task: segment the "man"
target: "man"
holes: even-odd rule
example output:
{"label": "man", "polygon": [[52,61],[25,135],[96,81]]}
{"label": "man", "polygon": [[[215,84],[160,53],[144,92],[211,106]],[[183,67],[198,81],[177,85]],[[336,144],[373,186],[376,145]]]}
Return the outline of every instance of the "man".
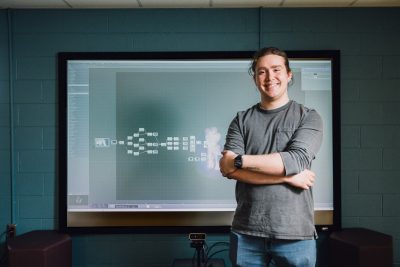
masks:
{"label": "man", "polygon": [[309,170],[322,141],[322,121],[317,112],[289,99],[287,86],[293,77],[286,53],[276,48],[263,48],[255,54],[250,70],[260,94],[260,102],[247,110],[238,113],[229,126],[224,149],[220,163],[220,170],[223,176],[236,180],[236,194],[237,206],[232,225],[230,254],[233,266],[268,266],[272,260],[278,266],[315,266],[316,258],[316,232],[314,224],[314,214],[312,192],[315,174]]}

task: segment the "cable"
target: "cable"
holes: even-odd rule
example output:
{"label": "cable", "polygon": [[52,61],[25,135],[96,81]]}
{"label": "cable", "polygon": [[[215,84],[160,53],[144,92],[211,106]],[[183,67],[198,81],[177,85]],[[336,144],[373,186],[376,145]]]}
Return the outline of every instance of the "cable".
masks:
{"label": "cable", "polygon": [[229,242],[216,242],[214,243],[210,246],[204,241],[200,242],[193,242],[191,243],[191,247],[196,248],[192,257],[192,262],[191,266],[194,267],[194,266],[199,267],[207,267],[207,263],[208,264],[210,259],[217,254],[222,252],[229,251],[229,249],[227,248],[221,249],[216,251],[212,253],[212,250],[220,246],[230,247],[229,246]]}
{"label": "cable", "polygon": [[201,267],[204,265],[202,263],[206,261],[206,258],[205,249],[207,246],[205,241],[203,240],[201,241],[192,241],[191,246],[192,247],[196,249],[192,258],[192,266]]}
{"label": "cable", "polygon": [[230,247],[229,246],[229,242],[225,242],[221,241],[219,242],[217,242],[210,246],[207,250],[207,254],[210,253],[211,250],[215,247],[222,245]]}
{"label": "cable", "polygon": [[220,250],[219,250],[210,255],[208,259],[210,259],[215,255],[222,252],[229,251],[229,249],[222,249]]}
{"label": "cable", "polygon": [[207,243],[206,245],[205,243],[206,251],[206,256],[205,261],[203,265],[203,267],[207,267],[207,263],[208,264],[210,259],[215,255],[222,252],[229,251],[227,248],[219,250],[215,252],[211,253],[213,249],[219,246],[222,246],[229,247],[229,242],[225,242],[219,241],[221,242],[217,242],[208,247]]}
{"label": "cable", "polygon": [[204,264],[204,267],[207,267],[208,262],[211,258],[212,259],[213,256],[219,253],[229,251],[229,249],[223,249],[219,250],[213,253],[208,257],[207,258],[207,259]]}

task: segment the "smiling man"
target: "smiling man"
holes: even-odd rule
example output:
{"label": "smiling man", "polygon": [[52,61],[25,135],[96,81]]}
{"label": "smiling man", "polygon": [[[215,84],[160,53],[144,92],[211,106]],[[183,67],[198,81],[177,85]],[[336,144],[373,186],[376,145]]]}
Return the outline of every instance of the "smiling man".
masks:
{"label": "smiling man", "polygon": [[313,160],[322,143],[322,121],[317,112],[289,99],[288,86],[293,76],[286,53],[278,48],[262,48],[254,56],[250,71],[260,94],[260,102],[245,111],[239,112],[230,124],[220,162],[220,170],[223,176],[236,181],[236,196],[237,206],[232,224],[230,256],[233,266],[268,266],[272,260],[278,267],[295,266],[315,267],[316,257],[316,232],[314,224],[314,215],[312,191],[315,175],[310,169]]}

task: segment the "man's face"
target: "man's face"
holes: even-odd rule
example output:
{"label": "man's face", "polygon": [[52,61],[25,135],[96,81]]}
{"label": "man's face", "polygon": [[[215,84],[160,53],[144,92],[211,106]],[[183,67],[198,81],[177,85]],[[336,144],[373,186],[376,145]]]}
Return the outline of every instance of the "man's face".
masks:
{"label": "man's face", "polygon": [[292,73],[287,71],[285,64],[284,58],[280,56],[276,55],[267,55],[258,59],[255,71],[254,78],[256,85],[260,92],[263,101],[274,102],[281,100],[288,97],[287,92],[288,83],[292,77]]}

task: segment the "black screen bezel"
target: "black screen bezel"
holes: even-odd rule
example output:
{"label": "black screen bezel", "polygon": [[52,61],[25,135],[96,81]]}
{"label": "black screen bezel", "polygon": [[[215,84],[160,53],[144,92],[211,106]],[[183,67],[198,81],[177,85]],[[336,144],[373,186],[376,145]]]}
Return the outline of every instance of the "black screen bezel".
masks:
{"label": "black screen bezel", "polygon": [[[76,227],[68,227],[67,222],[67,127],[67,66],[68,60],[155,60],[194,60],[198,59],[202,60],[229,59],[251,59],[254,53],[251,51],[213,51],[211,52],[62,52],[58,53],[58,104],[58,118],[59,122],[58,139],[59,148],[58,153],[58,215],[59,230],[64,232],[73,233],[181,233],[196,232],[219,233],[228,233],[230,230],[230,225],[222,226],[218,225],[186,226],[150,226],[146,225],[136,226]],[[340,51],[336,50],[306,50],[304,51],[287,51],[288,59],[327,59],[332,61],[332,97],[333,161],[333,196],[334,200],[333,225],[316,225],[317,231],[333,231],[341,228],[341,175],[340,122]]]}

